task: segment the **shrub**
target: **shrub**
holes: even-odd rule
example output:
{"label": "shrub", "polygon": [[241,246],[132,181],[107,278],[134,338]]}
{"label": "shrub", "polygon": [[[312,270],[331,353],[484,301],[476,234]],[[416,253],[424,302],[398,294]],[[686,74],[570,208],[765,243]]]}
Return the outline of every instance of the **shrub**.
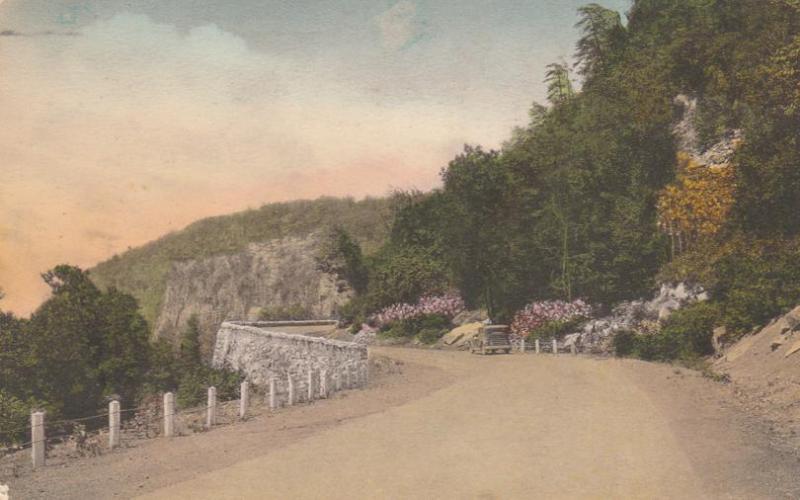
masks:
{"label": "shrub", "polygon": [[713,329],[719,318],[718,307],[714,304],[704,302],[691,305],[672,314],[658,333],[648,334],[639,334],[628,330],[617,333],[612,341],[617,356],[634,357],[650,361],[668,361],[681,360],[686,362],[695,363],[700,357],[709,355],[713,353],[712,339]]}
{"label": "shrub", "polygon": [[207,400],[207,387],[214,386],[217,390],[217,396],[219,400],[226,400],[235,398],[238,393],[239,385],[242,379],[241,374],[228,370],[211,368],[202,366],[184,374],[180,381],[177,393],[177,400],[179,407],[184,408],[195,406],[202,404]]}
{"label": "shrub", "polygon": [[288,306],[278,306],[269,308],[265,308],[260,311],[259,316],[259,321],[286,321],[305,320],[311,318],[311,313],[309,309],[301,304],[293,304]]}
{"label": "shrub", "polygon": [[26,434],[28,427],[28,423],[30,416],[30,409],[28,405],[13,396],[0,388],[0,445],[21,442]]}
{"label": "shrub", "polygon": [[552,301],[534,302],[517,312],[512,320],[511,329],[513,333],[521,337],[528,337],[532,335],[538,337],[540,332],[551,336],[566,325],[572,326],[575,322],[588,317],[592,314],[592,308],[580,299],[572,302]]}
{"label": "shrub", "polygon": [[712,341],[713,330],[719,316],[718,309],[713,303],[701,302],[690,305],[673,313],[666,322],[658,336],[663,338],[662,355],[665,359],[686,359],[694,357],[710,355],[714,352]]}
{"label": "shrub", "polygon": [[446,333],[452,325],[449,318],[445,316],[437,314],[430,314],[432,315],[417,316],[393,322],[383,327],[381,331],[381,336],[392,338],[410,338],[415,337],[420,341],[427,344],[433,344]]}
{"label": "shrub", "polygon": [[581,316],[567,320],[559,320],[546,322],[541,326],[531,331],[528,338],[533,339],[540,338],[538,339],[559,338],[563,336],[563,335],[575,330],[578,325],[585,317]]}
{"label": "shrub", "polygon": [[463,300],[459,296],[452,294],[437,296],[429,296],[423,297],[414,305],[403,303],[395,304],[383,309],[371,317],[371,321],[381,327],[392,325],[393,323],[422,318],[428,316],[438,316],[443,317],[448,321],[463,311],[465,307]]}

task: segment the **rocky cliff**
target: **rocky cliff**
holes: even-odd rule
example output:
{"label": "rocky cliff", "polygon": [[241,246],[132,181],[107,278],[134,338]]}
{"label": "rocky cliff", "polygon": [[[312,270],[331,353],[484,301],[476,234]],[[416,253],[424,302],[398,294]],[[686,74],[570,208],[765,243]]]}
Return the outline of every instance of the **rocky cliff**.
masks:
{"label": "rocky cliff", "polygon": [[214,333],[224,319],[246,320],[257,316],[260,308],[299,306],[319,318],[330,318],[351,293],[333,277],[317,270],[314,260],[319,235],[334,227],[343,228],[368,254],[383,245],[388,232],[393,206],[390,198],[355,200],[351,199],[321,198],[265,205],[260,208],[198,221],[185,228],[112,258],[91,269],[92,280],[102,288],[113,287],[133,295],[139,302],[143,314],[158,337],[174,339],[191,314],[198,314],[204,335],[204,352],[209,356]]}
{"label": "rocky cliff", "polygon": [[318,271],[314,256],[319,242],[317,236],[313,234],[305,237],[289,237],[262,243],[251,243],[241,252],[173,263],[167,277],[167,284],[162,307],[155,326],[155,335],[174,340],[189,318],[196,314],[200,322],[204,352],[209,353],[214,341],[214,334],[225,320],[256,319],[263,308],[302,306],[315,318],[330,318],[336,316],[338,308],[351,298],[352,290],[334,276]]}

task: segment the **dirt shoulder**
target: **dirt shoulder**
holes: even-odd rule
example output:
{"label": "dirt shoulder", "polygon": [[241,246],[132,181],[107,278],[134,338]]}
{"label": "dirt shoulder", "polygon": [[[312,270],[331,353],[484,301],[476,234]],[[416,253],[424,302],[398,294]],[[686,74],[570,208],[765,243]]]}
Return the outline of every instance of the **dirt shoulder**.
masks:
{"label": "dirt shoulder", "polygon": [[281,409],[274,413],[264,409],[259,415],[247,421],[218,427],[211,431],[168,439],[158,438],[123,444],[122,449],[96,457],[65,460],[37,471],[26,471],[19,477],[0,477],[0,483],[9,483],[13,499],[72,499],[129,498],[269,453],[349,421],[399,405],[423,396],[449,383],[453,378],[435,366],[409,364],[389,367],[390,374],[373,366],[373,376],[368,389],[339,392],[330,399],[318,401],[313,404]]}

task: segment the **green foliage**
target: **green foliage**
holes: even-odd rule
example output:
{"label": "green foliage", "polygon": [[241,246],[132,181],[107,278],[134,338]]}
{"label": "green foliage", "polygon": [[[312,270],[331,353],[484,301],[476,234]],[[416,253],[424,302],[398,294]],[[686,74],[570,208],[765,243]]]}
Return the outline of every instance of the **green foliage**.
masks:
{"label": "green foliage", "polygon": [[31,407],[7,392],[4,388],[0,388],[0,445],[23,442],[28,431]]}
{"label": "green foliage", "polygon": [[317,265],[321,271],[332,274],[346,280],[357,293],[364,293],[367,287],[368,279],[368,271],[365,264],[360,245],[350,237],[347,231],[340,226],[335,226],[324,236],[316,257]]}
{"label": "green foliage", "polygon": [[368,198],[364,200],[321,198],[316,200],[269,204],[260,208],[229,215],[204,219],[194,223],[182,230],[165,236],[144,246],[130,250],[98,265],[92,271],[92,278],[100,288],[113,286],[136,297],[142,308],[142,314],[150,324],[155,324],[163,301],[169,271],[173,262],[204,258],[241,251],[251,242],[262,242],[292,236],[305,236],[326,227],[341,226],[369,254],[385,241],[389,229],[391,212],[389,200]]}
{"label": "green foliage", "polygon": [[614,337],[614,347],[617,355],[635,357],[651,361],[669,361],[680,360],[690,363],[694,362],[699,358],[713,353],[712,338],[714,325],[719,321],[719,313],[716,305],[708,302],[697,303],[675,312],[670,316],[659,333],[651,334],[638,334],[630,331],[620,332]]}
{"label": "green foliage", "polygon": [[552,63],[547,66],[547,71],[545,77],[545,83],[547,87],[547,94],[548,100],[551,104],[556,105],[566,101],[574,96],[574,90],[571,82],[569,69],[565,63]]}
{"label": "green foliage", "polygon": [[139,396],[147,375],[150,359],[149,331],[146,323],[139,313],[135,299],[114,289],[102,293],[89,279],[88,273],[76,267],[61,265],[42,275],[52,290],[52,297],[36,310],[29,320],[19,320],[8,314],[0,315],[0,372],[3,378],[3,388],[10,401],[24,401],[29,406],[37,401],[44,402],[53,418],[74,418],[93,413],[102,405],[104,396],[119,395],[126,404],[134,404]]}
{"label": "green foliage", "polygon": [[161,392],[173,391],[178,385],[180,378],[180,366],[176,355],[171,344],[164,339],[158,339],[152,345],[150,367],[145,384],[142,390],[142,394],[153,394]]}
{"label": "green foliage", "polygon": [[454,281],[468,305],[473,306],[483,305],[488,309],[490,316],[494,317],[502,300],[507,273],[510,269],[510,248],[507,236],[507,225],[502,222],[509,216],[512,198],[508,196],[510,189],[510,173],[500,164],[500,153],[496,151],[487,152],[478,147],[465,146],[464,151],[455,158],[442,173],[444,185],[443,197],[447,207],[446,216],[440,229],[447,244],[444,250],[445,258],[451,270]]}
{"label": "green foliage", "polygon": [[585,75],[592,75],[598,72],[617,50],[624,32],[619,13],[613,10],[607,9],[595,3],[591,3],[578,9],[580,19],[576,25],[582,35],[577,44],[576,56],[581,74]]}
{"label": "green foliage", "polygon": [[179,351],[179,360],[181,365],[186,371],[202,365],[202,358],[200,344],[200,330],[198,316],[193,313],[188,320],[181,335]]}
{"label": "green foliage", "polygon": [[[176,396],[178,405],[184,408],[198,405],[206,400],[208,387],[213,386],[217,388],[217,397],[221,400],[235,398],[242,378],[240,374],[226,369],[215,369],[207,366],[203,363],[200,346],[200,329],[197,315],[191,315],[181,334],[180,348],[177,359],[170,359],[168,354],[163,361],[168,364],[161,368],[159,373],[162,378],[172,382],[177,379],[178,387]],[[167,372],[170,362],[178,369],[172,373]]]}
{"label": "green foliage", "polygon": [[368,275],[366,292],[356,297],[339,312],[345,321],[360,325],[370,313],[395,303],[415,303],[421,296],[440,294],[451,287],[449,267],[445,259],[445,236],[442,232],[442,225],[449,207],[439,191],[428,194],[413,192],[397,192],[390,198],[395,212],[388,241],[375,253],[365,258]]}
{"label": "green foliage", "polygon": [[427,315],[416,318],[395,322],[381,330],[380,335],[389,338],[401,338],[406,339],[415,338],[421,342],[427,344],[432,344],[437,341],[453,327],[449,319],[440,315]]}
{"label": "green foliage", "polygon": [[311,313],[308,308],[307,308],[301,304],[294,304],[287,306],[276,306],[274,307],[261,309],[259,313],[259,320],[264,321],[281,321],[306,320],[311,318]]}
{"label": "green foliage", "polygon": [[185,371],[180,380],[179,386],[176,397],[178,406],[182,409],[203,404],[207,399],[207,391],[210,386],[214,386],[217,391],[217,398],[221,401],[236,398],[242,378],[240,374],[229,370],[215,369],[201,365],[192,369]]}
{"label": "green foliage", "polygon": [[682,256],[663,270],[662,279],[675,281],[682,280],[702,283],[718,305],[720,313],[720,322],[734,338],[747,333],[795,307],[800,301],[800,237],[760,239],[740,233],[727,235],[724,241],[712,241],[694,251]]}

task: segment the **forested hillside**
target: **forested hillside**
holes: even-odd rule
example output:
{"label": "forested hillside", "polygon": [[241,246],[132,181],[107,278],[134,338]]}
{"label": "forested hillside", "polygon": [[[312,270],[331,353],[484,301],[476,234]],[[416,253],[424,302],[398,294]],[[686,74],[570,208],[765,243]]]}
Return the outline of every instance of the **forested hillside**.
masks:
{"label": "forested hillside", "polygon": [[[581,8],[575,66],[554,62],[545,77],[549,102],[532,106],[529,126],[516,131],[500,152],[469,145],[442,171],[443,187],[425,196],[410,197],[395,222],[389,241],[372,264],[369,291],[355,310],[368,311],[456,286],[470,307],[486,306],[494,318],[505,321],[531,300],[580,298],[606,309],[620,301],[648,295],[659,281],[687,281],[704,286],[710,293],[713,315],[732,332],[744,332],[800,301],[800,239],[800,152],[798,138],[800,122],[800,3],[796,0],[637,0],[625,19],[595,3]],[[694,159],[722,139],[738,148],[728,165],[700,165]],[[685,117],[687,101],[693,103],[688,141],[672,131]]]}
{"label": "forested hillside", "polygon": [[270,204],[253,210],[201,220],[180,231],[172,233],[141,247],[133,249],[98,265],[90,271],[93,281],[102,287],[112,286],[135,296],[140,303],[145,318],[154,327],[161,307],[166,286],[167,275],[173,262],[195,260],[242,251],[251,242],[265,242],[291,236],[300,237],[337,226],[345,230],[368,251],[381,245],[386,237],[391,221],[390,200],[377,198],[358,201],[347,199],[322,198],[317,200]]}

